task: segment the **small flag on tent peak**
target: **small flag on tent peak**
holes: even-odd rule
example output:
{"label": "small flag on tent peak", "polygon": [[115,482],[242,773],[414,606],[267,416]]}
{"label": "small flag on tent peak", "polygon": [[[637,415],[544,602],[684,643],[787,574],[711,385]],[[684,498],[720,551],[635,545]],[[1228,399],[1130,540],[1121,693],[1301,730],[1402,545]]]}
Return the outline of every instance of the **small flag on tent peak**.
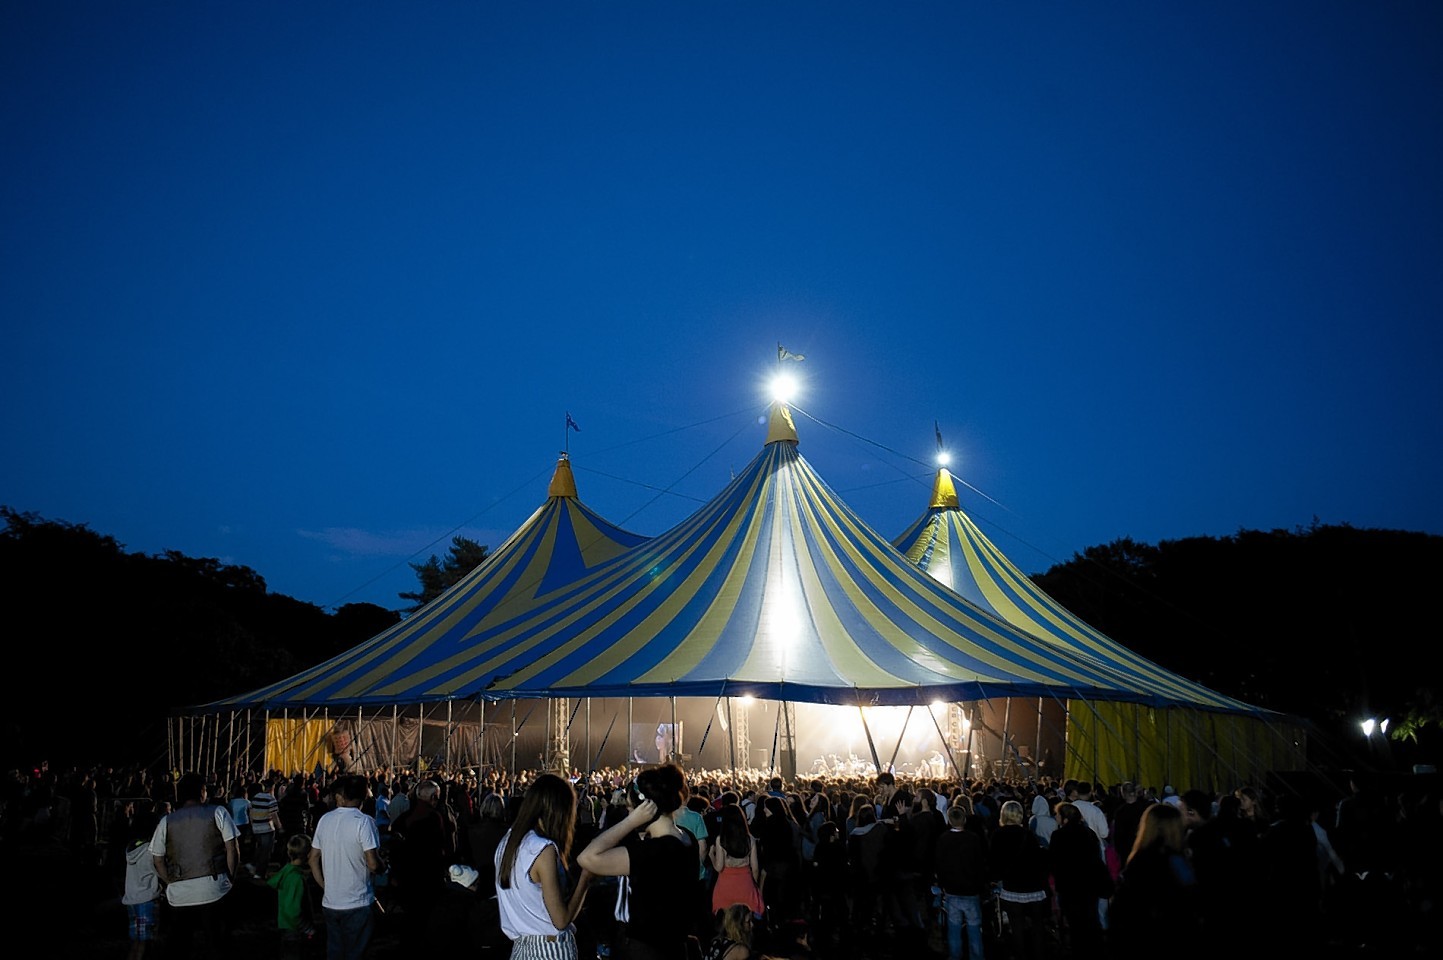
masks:
{"label": "small flag on tent peak", "polygon": [[580,432],[580,428],[570,414],[567,411],[566,416],[566,424],[567,428]]}
{"label": "small flag on tent peak", "polygon": [[803,361],[806,357],[801,354],[795,354],[789,351],[779,343],[778,346],[778,356],[779,362],[784,360]]}

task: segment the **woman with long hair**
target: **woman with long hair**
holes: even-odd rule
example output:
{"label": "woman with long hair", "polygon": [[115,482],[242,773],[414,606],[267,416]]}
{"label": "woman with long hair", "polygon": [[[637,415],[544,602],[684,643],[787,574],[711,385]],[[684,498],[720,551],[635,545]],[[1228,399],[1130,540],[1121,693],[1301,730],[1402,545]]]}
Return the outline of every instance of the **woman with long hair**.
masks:
{"label": "woman with long hair", "polygon": [[752,955],[751,946],[754,918],[752,911],[743,904],[734,904],[716,912],[716,932],[703,955],[703,960],[748,960]]}
{"label": "woman with long hair", "polygon": [[771,921],[775,923],[798,918],[800,914],[800,828],[791,814],[788,802],[780,797],[769,795],[764,797],[751,830],[757,839],[762,876],[762,895],[771,912]]}
{"label": "woman with long hair", "polygon": [[1140,821],[1137,837],[1125,863],[1108,912],[1108,946],[1113,956],[1126,957],[1166,951],[1172,958],[1201,956],[1201,925],[1194,872],[1186,854],[1186,825],[1180,809],[1168,803],[1149,804]]}
{"label": "woman with long hair", "polygon": [[[693,927],[698,880],[696,839],[674,821],[677,813],[684,805],[688,792],[683,773],[676,764],[665,764],[641,771],[629,788],[630,811],[625,818],[604,830],[579,854],[578,863],[593,875],[625,877],[626,917],[620,960],[685,960],[687,939]],[[625,843],[636,832],[642,832],[641,842]]]}
{"label": "woman with long hair", "polygon": [[761,871],[756,838],[752,836],[742,812],[736,805],[727,805],[719,809],[720,833],[710,852],[711,864],[717,875],[712,894],[712,909],[714,913],[735,904],[745,904],[756,917],[764,916],[764,907],[761,892]]}
{"label": "woman with long hair", "polygon": [[581,909],[591,877],[584,869],[567,899],[566,892],[566,863],[573,837],[576,815],[576,796],[570,781],[546,772],[538,776],[525,793],[513,825],[497,847],[495,855],[496,887],[502,929],[513,942],[511,960],[574,960],[578,956],[574,922]]}

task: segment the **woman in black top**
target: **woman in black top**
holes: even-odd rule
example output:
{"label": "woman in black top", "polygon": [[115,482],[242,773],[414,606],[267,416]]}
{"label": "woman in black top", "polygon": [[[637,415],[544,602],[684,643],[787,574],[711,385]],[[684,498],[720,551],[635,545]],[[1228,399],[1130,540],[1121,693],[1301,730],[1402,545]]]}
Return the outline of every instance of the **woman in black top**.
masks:
{"label": "woman in black top", "polygon": [[[687,939],[693,927],[699,856],[692,834],[676,825],[674,817],[686,800],[687,789],[682,771],[673,763],[641,771],[629,789],[632,809],[624,819],[602,832],[578,855],[579,866],[595,875],[625,877],[627,905],[626,936],[620,960],[687,960]],[[624,843],[637,830],[642,833],[640,842]]]}

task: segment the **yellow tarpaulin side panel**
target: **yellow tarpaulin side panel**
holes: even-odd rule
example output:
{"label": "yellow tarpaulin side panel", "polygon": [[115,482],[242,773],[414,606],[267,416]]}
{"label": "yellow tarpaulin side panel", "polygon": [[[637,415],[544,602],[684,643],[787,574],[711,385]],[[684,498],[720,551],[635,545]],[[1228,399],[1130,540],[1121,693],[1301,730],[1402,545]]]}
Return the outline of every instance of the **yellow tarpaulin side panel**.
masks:
{"label": "yellow tarpaulin side panel", "polygon": [[280,770],[287,773],[312,771],[318,765],[328,769],[332,760],[330,736],[335,724],[327,720],[271,717],[266,722],[266,764],[268,770]]}
{"label": "yellow tarpaulin side panel", "polygon": [[1297,724],[1275,723],[1265,719],[1176,708],[1157,709],[1135,704],[1069,702],[1065,777],[1101,783],[1108,787],[1127,779],[1160,792],[1165,785],[1173,785],[1179,793],[1196,787],[1214,792],[1264,782],[1271,772],[1304,770],[1306,743],[1302,729]]}

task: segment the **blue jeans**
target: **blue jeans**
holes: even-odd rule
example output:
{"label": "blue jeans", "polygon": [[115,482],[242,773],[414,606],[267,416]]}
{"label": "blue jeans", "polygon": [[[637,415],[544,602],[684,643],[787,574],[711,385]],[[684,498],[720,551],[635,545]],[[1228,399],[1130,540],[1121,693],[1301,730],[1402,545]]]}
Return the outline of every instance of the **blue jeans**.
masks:
{"label": "blue jeans", "polygon": [[359,960],[365,955],[374,931],[375,923],[371,906],[350,910],[339,910],[323,907],[322,911],[325,918],[327,938],[327,960]]}
{"label": "blue jeans", "polygon": [[983,960],[983,946],[981,896],[965,896],[944,894],[943,901],[947,919],[948,960],[962,960],[962,929],[965,921],[967,931],[969,960]]}

